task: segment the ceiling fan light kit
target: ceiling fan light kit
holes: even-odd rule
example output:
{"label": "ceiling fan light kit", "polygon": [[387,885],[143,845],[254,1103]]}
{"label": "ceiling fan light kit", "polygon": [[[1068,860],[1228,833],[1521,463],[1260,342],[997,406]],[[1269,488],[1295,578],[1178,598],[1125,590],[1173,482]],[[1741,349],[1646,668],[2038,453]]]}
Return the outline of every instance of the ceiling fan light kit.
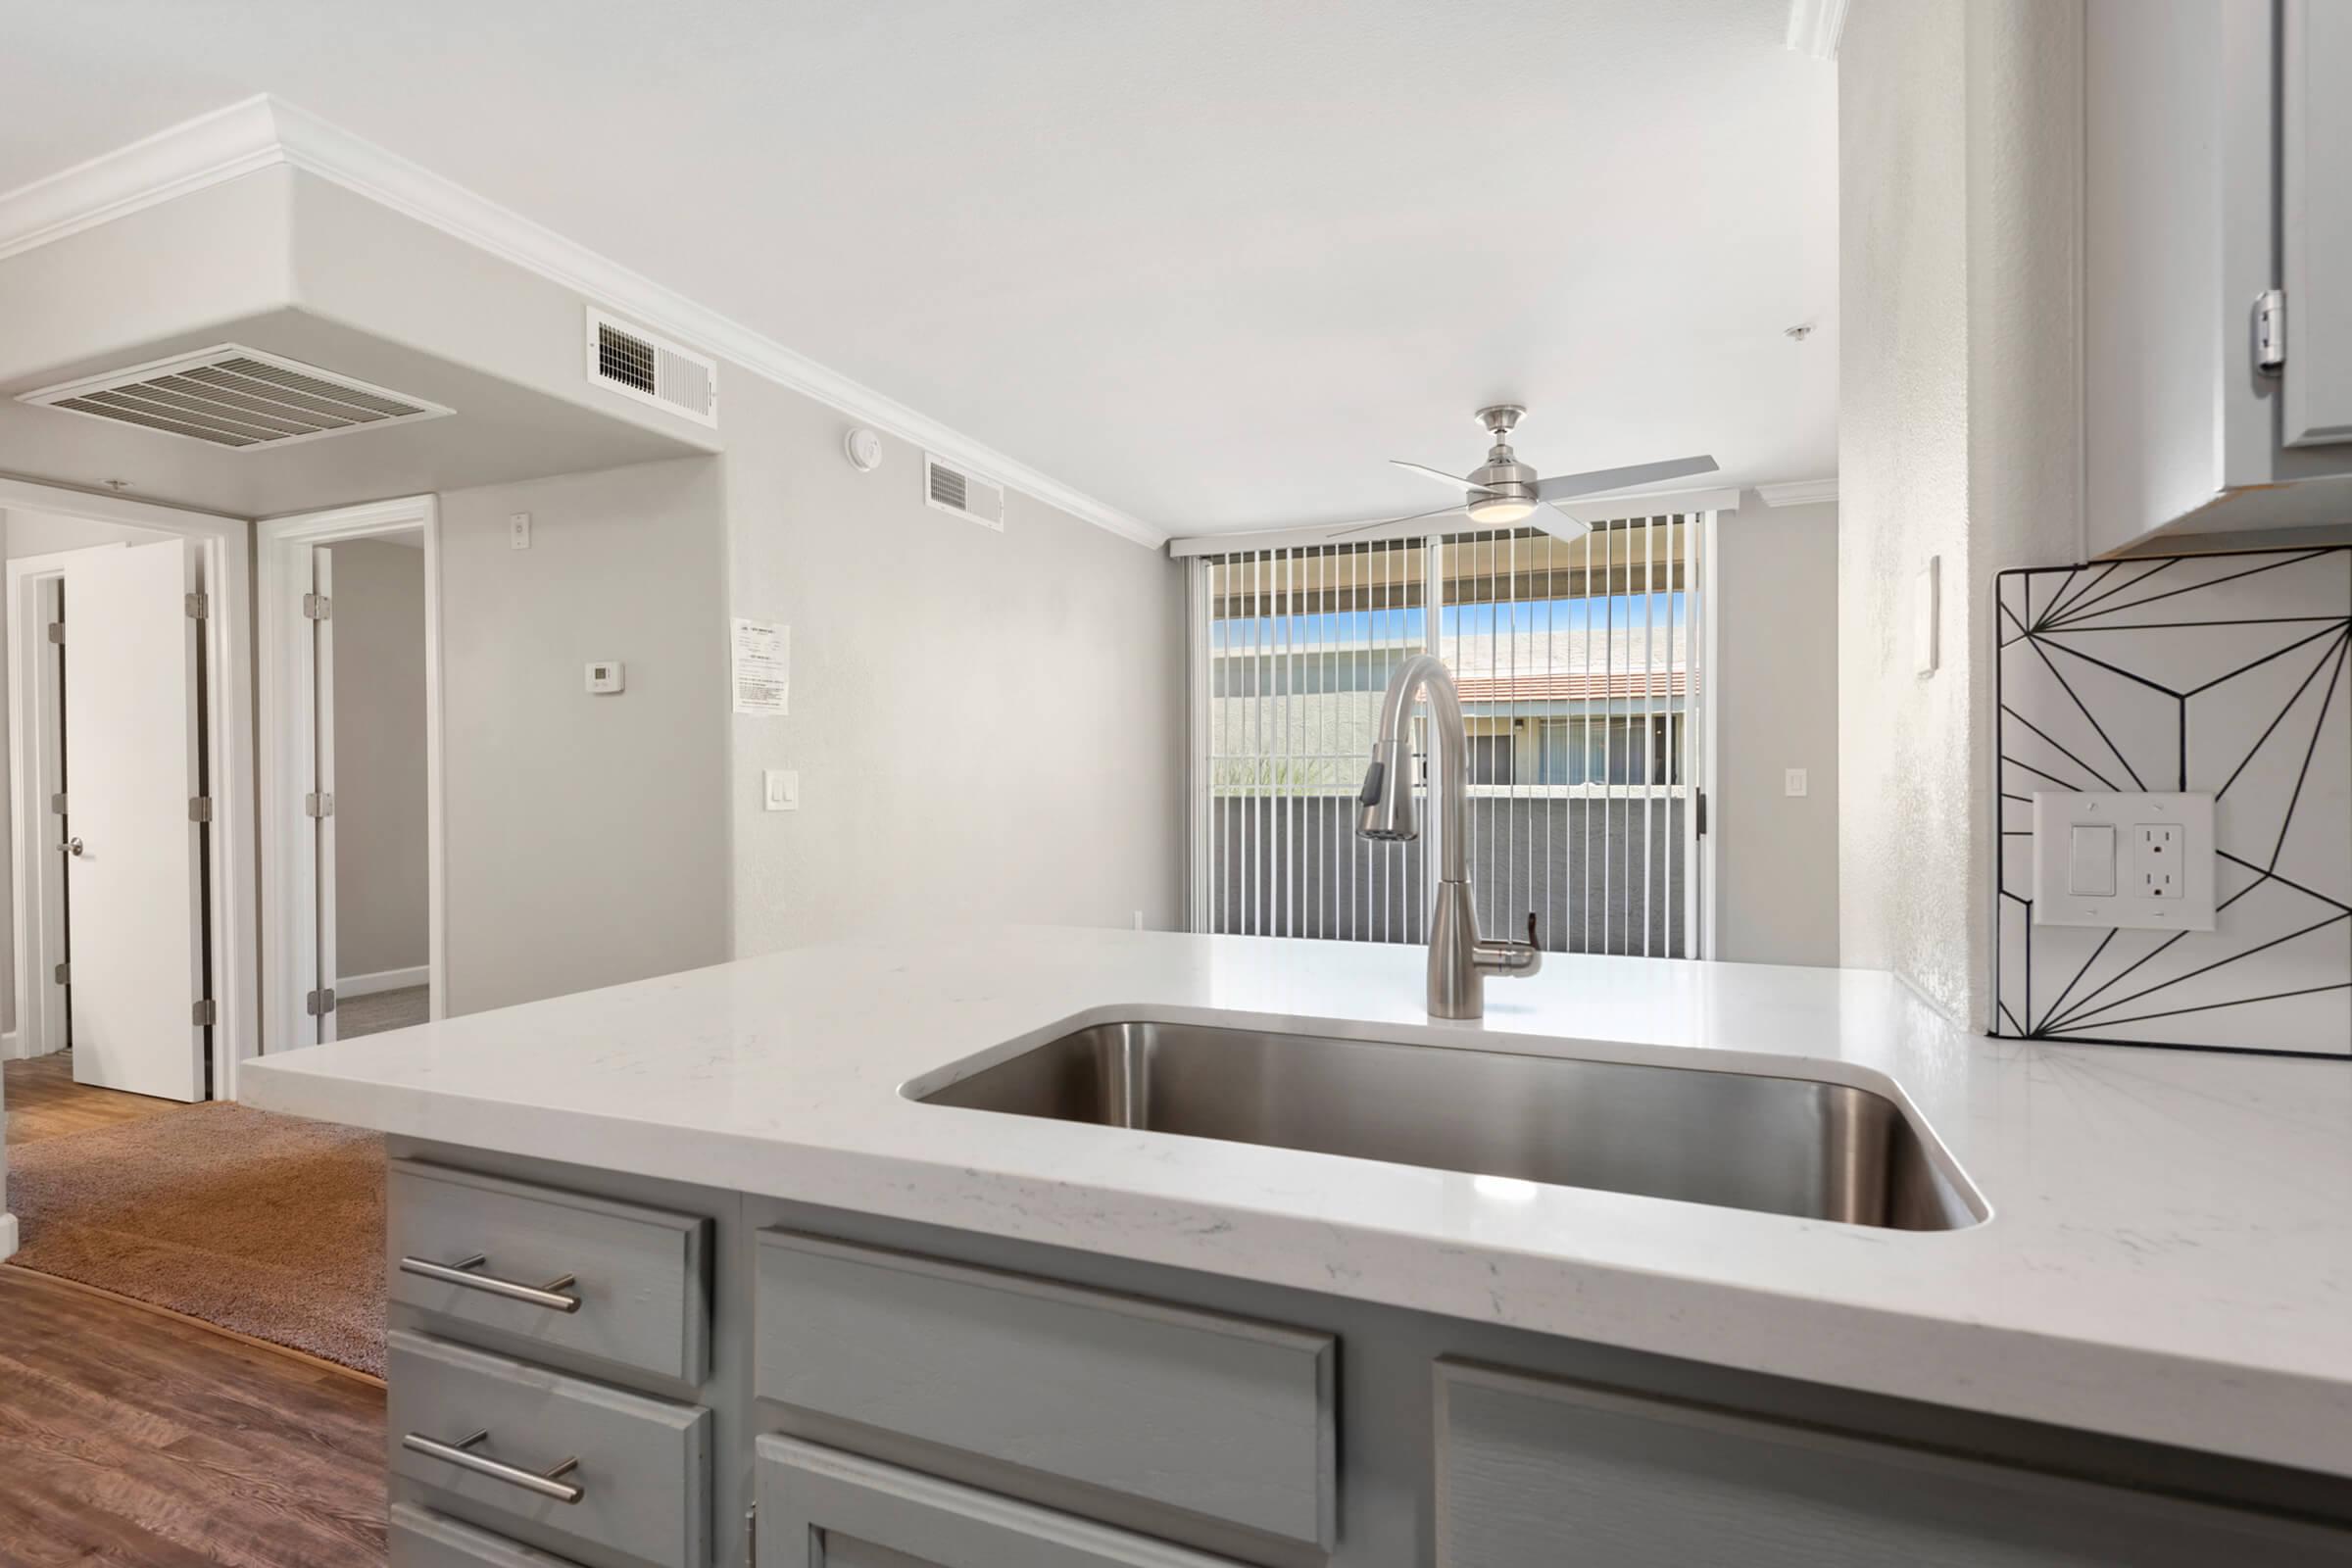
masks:
{"label": "ceiling fan light kit", "polygon": [[1543,478],[1535,468],[1519,462],[1508,438],[1526,413],[1525,406],[1504,404],[1481,408],[1474,416],[1494,439],[1485,464],[1461,477],[1415,463],[1394,460],[1395,465],[1462,490],[1464,499],[1460,507],[1367,524],[1342,533],[1361,532],[1398,522],[1460,514],[1482,527],[1505,527],[1528,521],[1555,538],[1570,542],[1591,532],[1591,524],[1561,504],[1574,497],[1611,492],[1714,471],[1718,466],[1710,455]]}

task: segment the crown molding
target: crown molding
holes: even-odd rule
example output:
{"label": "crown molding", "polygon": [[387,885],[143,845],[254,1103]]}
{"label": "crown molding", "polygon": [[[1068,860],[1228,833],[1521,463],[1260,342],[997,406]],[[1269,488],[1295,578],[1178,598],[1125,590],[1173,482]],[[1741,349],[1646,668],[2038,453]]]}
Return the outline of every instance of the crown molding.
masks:
{"label": "crown molding", "polygon": [[1788,48],[1826,62],[1836,62],[1840,36],[1848,7],[1848,0],[1791,0],[1786,41]]}
{"label": "crown molding", "polygon": [[1838,497],[1838,479],[1834,475],[1824,478],[1753,486],[1764,505],[1771,508],[1837,503]]}
{"label": "crown molding", "polygon": [[216,183],[283,162],[269,98],[255,97],[194,119],[0,195],[0,261]]}
{"label": "crown molding", "polygon": [[911,442],[954,464],[1140,545],[1158,548],[1169,534],[882,394],[548,228],[281,100],[263,95],[229,106],[0,196],[0,260],[216,183],[280,164],[319,176],[588,297],[655,332],[671,337]]}

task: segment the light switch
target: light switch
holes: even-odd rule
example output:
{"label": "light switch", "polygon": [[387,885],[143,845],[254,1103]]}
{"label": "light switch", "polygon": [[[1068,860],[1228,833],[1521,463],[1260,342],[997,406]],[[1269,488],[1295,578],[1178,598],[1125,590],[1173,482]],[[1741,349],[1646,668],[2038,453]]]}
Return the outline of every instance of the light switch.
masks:
{"label": "light switch", "polygon": [[526,512],[510,514],[510,549],[518,551],[529,550],[531,543],[531,514]]}
{"label": "light switch", "polygon": [[766,769],[763,774],[763,797],[764,808],[769,811],[789,811],[798,809],[798,770]]}
{"label": "light switch", "polygon": [[1808,771],[1803,768],[1787,768],[1785,772],[1785,796],[1792,798],[1804,797],[1808,795]]}
{"label": "light switch", "polygon": [[2079,896],[2113,897],[2116,883],[2116,828],[2106,825],[2090,826],[2077,825],[2072,828],[2069,892]]}

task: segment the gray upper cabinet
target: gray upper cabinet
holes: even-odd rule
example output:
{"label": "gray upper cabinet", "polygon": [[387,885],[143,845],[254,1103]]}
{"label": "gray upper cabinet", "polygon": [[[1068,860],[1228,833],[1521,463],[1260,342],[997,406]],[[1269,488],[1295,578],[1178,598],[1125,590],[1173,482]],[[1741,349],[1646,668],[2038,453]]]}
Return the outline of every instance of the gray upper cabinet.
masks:
{"label": "gray upper cabinet", "polygon": [[[2084,428],[2089,545],[2095,555],[2121,550],[2156,532],[2223,532],[2352,523],[2352,9],[2330,0],[2087,0],[2084,46]],[[2273,370],[2262,366],[2266,320],[2284,359]],[[2263,303],[2273,289],[2282,297],[2276,314]]]}

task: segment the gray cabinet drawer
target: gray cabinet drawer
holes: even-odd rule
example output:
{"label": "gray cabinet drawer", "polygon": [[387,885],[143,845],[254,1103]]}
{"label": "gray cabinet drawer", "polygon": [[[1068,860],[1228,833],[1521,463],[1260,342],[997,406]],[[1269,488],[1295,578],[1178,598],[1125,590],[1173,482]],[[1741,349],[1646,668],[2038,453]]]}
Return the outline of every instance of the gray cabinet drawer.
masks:
{"label": "gray cabinet drawer", "polygon": [[569,1561],[485,1532],[405,1501],[390,1507],[387,1532],[389,1568],[578,1568]]}
{"label": "gray cabinet drawer", "polygon": [[[710,1411],[641,1396],[415,1333],[394,1330],[388,1337],[387,1424],[392,1472],[464,1501],[468,1516],[527,1519],[563,1536],[599,1544],[662,1568],[703,1568],[709,1553],[710,1493]],[[416,1450],[410,1438],[457,1446],[475,1433],[486,1434],[468,1452],[527,1472],[549,1472],[565,1460],[577,1461],[559,1478],[582,1493],[575,1502],[541,1495],[508,1479],[478,1474],[452,1460]]]}
{"label": "gray cabinet drawer", "polygon": [[755,1386],[760,1396],[1329,1550],[1336,1529],[1334,1338],[906,1254],[769,1230],[759,1235]]}
{"label": "gray cabinet drawer", "polygon": [[[444,1319],[689,1384],[702,1381],[709,1365],[708,1220],[415,1161],[393,1160],[388,1173],[389,1298]],[[496,1294],[496,1281],[542,1287],[566,1276],[572,1279],[549,1294],[578,1301],[575,1310]],[[484,1261],[461,1273],[483,1280],[473,1286],[420,1275],[416,1266],[451,1268],[475,1256]]]}
{"label": "gray cabinet drawer", "polygon": [[799,1440],[770,1435],[759,1439],[758,1490],[760,1550],[759,1568],[1240,1568],[1230,1561]]}
{"label": "gray cabinet drawer", "polygon": [[1738,1562],[1744,1568],[1875,1568],[1894,1562],[1925,1568],[2198,1568],[2235,1562],[2281,1568],[2352,1564],[2352,1535],[1935,1452],[1463,1363],[1438,1363],[1437,1543],[1439,1568],[1524,1568],[1533,1563],[1592,1563],[1623,1568]]}

